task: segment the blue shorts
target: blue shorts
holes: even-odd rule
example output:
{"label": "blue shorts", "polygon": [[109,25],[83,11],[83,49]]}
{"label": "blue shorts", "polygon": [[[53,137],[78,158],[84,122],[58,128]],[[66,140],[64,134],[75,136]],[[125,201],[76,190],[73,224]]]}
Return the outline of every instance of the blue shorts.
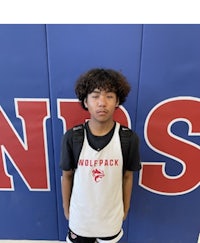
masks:
{"label": "blue shorts", "polygon": [[83,237],[76,234],[69,229],[68,236],[67,234],[66,241],[68,243],[117,243],[123,235],[123,230],[121,229],[119,233],[113,236],[109,237],[98,238],[90,237]]}

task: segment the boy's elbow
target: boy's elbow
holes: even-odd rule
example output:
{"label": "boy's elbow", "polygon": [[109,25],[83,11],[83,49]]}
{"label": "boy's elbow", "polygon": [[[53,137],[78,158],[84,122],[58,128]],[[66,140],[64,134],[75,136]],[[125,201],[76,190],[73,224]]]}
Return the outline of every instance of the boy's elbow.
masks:
{"label": "boy's elbow", "polygon": [[125,178],[123,179],[131,179],[132,181],[133,177],[133,171],[126,170],[123,177]]}

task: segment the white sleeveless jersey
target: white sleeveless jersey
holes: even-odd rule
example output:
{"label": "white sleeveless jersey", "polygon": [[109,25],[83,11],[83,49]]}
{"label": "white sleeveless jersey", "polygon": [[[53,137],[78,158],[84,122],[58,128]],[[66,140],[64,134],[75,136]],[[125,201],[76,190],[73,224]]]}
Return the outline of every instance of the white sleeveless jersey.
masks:
{"label": "white sleeveless jersey", "polygon": [[91,237],[105,237],[114,235],[118,233],[122,226],[124,212],[123,211],[122,182],[122,166],[123,161],[120,141],[119,132],[120,124],[116,123],[115,131],[111,140],[102,150],[98,151],[94,150],[89,144],[85,133],[83,146],[79,158],[78,166],[75,172],[74,178],[74,182],[70,205],[70,214],[69,225],[70,229],[80,236]]}

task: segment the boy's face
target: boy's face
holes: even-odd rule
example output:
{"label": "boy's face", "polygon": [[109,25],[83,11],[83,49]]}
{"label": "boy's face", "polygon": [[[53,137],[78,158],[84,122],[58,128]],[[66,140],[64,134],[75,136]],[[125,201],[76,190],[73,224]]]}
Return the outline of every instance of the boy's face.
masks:
{"label": "boy's face", "polygon": [[113,119],[113,114],[116,108],[119,104],[116,94],[113,92],[104,91],[104,90],[95,89],[92,93],[88,94],[87,98],[86,98],[84,103],[88,110],[91,116],[91,119],[95,119],[96,121],[103,122],[108,121]]}

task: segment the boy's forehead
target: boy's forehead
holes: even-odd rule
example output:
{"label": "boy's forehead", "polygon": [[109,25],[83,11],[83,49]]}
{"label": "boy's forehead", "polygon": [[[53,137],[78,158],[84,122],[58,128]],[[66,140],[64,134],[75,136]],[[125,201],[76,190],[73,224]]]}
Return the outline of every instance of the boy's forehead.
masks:
{"label": "boy's forehead", "polygon": [[101,88],[95,88],[92,92],[98,93],[105,92],[114,92],[112,90]]}

